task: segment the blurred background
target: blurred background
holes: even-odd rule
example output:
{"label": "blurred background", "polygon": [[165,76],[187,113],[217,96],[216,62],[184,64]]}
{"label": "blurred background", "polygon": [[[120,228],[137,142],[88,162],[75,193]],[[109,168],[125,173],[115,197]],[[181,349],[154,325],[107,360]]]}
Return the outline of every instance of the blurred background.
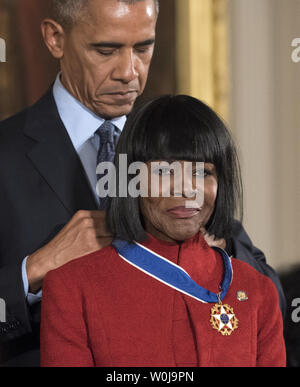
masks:
{"label": "blurred background", "polygon": [[[244,185],[244,225],[254,243],[265,252],[269,264],[277,270],[281,277],[288,301],[288,308],[286,325],[289,357],[289,364],[300,366],[300,323],[294,323],[291,318],[291,301],[300,297],[300,251],[298,244],[300,236],[300,63],[292,59],[292,41],[300,36],[300,0],[161,0],[161,13],[159,18],[157,44],[147,88],[142,99],[168,93],[185,93],[201,99],[217,111],[228,124],[234,136],[240,155]],[[58,71],[58,64],[53,60],[42,42],[40,31],[40,22],[46,13],[47,0],[0,0],[0,37],[6,42],[6,63],[0,63],[0,120],[10,116],[35,102],[50,87]]]}

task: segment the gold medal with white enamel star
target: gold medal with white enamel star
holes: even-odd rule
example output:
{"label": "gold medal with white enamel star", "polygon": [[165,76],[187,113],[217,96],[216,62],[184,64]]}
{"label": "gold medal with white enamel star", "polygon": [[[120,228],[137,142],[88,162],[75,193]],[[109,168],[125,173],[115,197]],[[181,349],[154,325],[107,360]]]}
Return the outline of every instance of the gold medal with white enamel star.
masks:
{"label": "gold medal with white enamel star", "polygon": [[233,308],[226,304],[222,305],[224,304],[219,303],[214,306],[211,310],[211,316],[210,321],[213,328],[215,329],[224,336],[228,336],[231,335],[234,330],[238,328],[238,320],[235,315],[233,309]]}

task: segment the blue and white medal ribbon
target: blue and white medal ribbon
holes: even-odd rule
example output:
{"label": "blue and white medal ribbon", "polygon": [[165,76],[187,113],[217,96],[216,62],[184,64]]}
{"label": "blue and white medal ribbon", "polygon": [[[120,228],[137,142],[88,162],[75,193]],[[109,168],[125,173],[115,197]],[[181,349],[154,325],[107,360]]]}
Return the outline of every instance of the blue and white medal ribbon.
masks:
{"label": "blue and white medal ribbon", "polygon": [[195,282],[184,269],[149,249],[137,243],[130,243],[119,240],[114,240],[113,245],[121,258],[128,263],[148,275],[170,287],[203,303],[218,303],[211,309],[211,323],[214,328],[224,335],[230,335],[237,327],[238,320],[235,316],[232,308],[227,305],[223,305],[222,302],[225,297],[232,282],[233,276],[233,271],[231,261],[227,253],[223,250],[216,247],[214,249],[220,253],[223,259],[224,265],[224,277],[220,287],[221,291],[218,295],[202,287]]}

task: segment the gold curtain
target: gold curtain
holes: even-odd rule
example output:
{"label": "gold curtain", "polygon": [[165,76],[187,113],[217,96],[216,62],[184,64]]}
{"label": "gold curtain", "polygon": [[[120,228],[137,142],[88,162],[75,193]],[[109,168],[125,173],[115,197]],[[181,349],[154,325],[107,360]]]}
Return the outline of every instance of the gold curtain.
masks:
{"label": "gold curtain", "polygon": [[228,0],[176,0],[176,43],[177,51],[176,56],[177,78],[177,93],[188,94],[200,99],[206,103],[219,113],[224,120],[228,121],[229,109],[228,105],[229,95],[229,76],[228,53]]}

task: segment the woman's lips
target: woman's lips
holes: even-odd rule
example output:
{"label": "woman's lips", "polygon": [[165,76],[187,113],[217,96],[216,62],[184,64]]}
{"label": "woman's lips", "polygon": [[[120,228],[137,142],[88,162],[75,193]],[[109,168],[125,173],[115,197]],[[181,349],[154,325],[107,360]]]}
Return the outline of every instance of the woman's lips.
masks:
{"label": "woman's lips", "polygon": [[199,213],[200,210],[196,208],[187,208],[183,206],[179,206],[181,207],[176,207],[169,210],[168,209],[168,213],[172,214],[175,217],[180,219],[191,218]]}

